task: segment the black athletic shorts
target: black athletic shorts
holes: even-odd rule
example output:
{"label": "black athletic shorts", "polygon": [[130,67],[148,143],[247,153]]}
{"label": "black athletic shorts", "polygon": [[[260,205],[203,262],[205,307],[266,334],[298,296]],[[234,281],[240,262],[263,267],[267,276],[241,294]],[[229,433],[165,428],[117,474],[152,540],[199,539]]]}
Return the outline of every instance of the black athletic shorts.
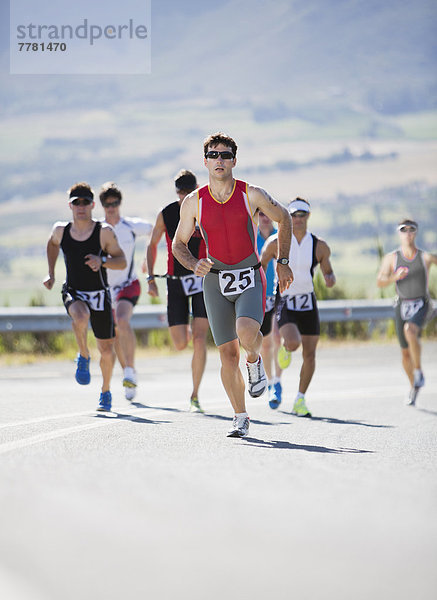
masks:
{"label": "black athletic shorts", "polygon": [[181,325],[185,325],[189,323],[190,309],[190,297],[191,299],[191,311],[193,318],[207,318],[206,310],[203,297],[203,291],[189,296],[184,293],[182,285],[179,279],[167,279],[167,317],[169,326]]}
{"label": "black athletic shorts", "polygon": [[76,301],[82,301],[86,303],[90,312],[90,323],[94,334],[97,339],[112,339],[115,335],[115,331],[114,322],[111,299],[109,289],[105,289],[90,291],[78,291],[70,288],[64,283],[62,290],[62,299],[67,312],[69,315],[69,308],[72,303]]}
{"label": "black athletic shorts", "polygon": [[[300,299],[294,304],[300,310],[292,310],[288,307],[293,304],[290,300],[287,307],[287,296],[282,297],[278,305],[276,316],[279,328],[288,323],[294,323],[297,327],[301,335],[320,335],[320,326],[319,313],[316,298],[314,293],[310,294],[302,294],[295,297]],[[308,306],[313,307],[309,310],[305,309]]]}
{"label": "black athletic shorts", "polygon": [[262,324],[260,330],[263,336],[266,336],[270,334],[272,329],[272,320],[276,312],[277,306],[277,302],[280,297],[278,293],[275,295],[266,297],[266,310]]}

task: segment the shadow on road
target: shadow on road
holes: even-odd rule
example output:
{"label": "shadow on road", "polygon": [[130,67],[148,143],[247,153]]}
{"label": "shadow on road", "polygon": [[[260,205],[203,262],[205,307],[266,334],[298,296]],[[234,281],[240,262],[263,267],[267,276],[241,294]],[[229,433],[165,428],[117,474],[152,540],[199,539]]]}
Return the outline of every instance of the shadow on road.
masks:
{"label": "shadow on road", "polygon": [[180,413],[188,412],[188,409],[186,410],[171,407],[159,406],[145,405],[141,403],[137,402],[132,402],[131,405],[137,408],[142,408],[146,409],[159,410],[171,412]]}
{"label": "shadow on road", "polygon": [[[267,426],[282,425],[290,425],[290,422],[279,422],[273,423],[268,421],[264,421],[257,419],[253,419],[251,418],[249,423],[254,424]],[[204,413],[204,417],[226,421],[232,422],[233,418],[232,416],[228,416],[220,415],[212,413]]]}
{"label": "shadow on road", "polygon": [[[305,418],[305,420],[310,421],[319,421],[328,423],[332,424],[355,425],[374,428],[392,428],[395,427],[391,425],[375,424],[367,423],[362,421],[356,420],[345,420],[332,417],[321,417],[313,416],[310,418]],[[290,415],[303,420],[304,417],[298,417],[289,412],[283,411],[278,411],[285,415]]]}
{"label": "shadow on road", "polygon": [[351,448],[338,448],[338,449],[312,445],[293,444],[287,441],[273,440],[266,441],[255,438],[245,437],[242,441],[247,443],[244,445],[259,447],[276,449],[297,450],[303,450],[308,452],[312,452],[334,454],[362,454],[373,453],[373,451],[363,450]]}
{"label": "shadow on road", "polygon": [[167,424],[171,421],[158,421],[151,419],[146,419],[129,414],[119,413],[111,412],[113,413],[106,413],[102,412],[96,414],[94,418],[102,418],[118,420],[126,420],[131,421],[135,423],[146,424]]}
{"label": "shadow on road", "polygon": [[427,409],[421,408],[416,406],[416,408],[417,410],[426,414],[433,415],[433,416],[437,416],[437,412]]}

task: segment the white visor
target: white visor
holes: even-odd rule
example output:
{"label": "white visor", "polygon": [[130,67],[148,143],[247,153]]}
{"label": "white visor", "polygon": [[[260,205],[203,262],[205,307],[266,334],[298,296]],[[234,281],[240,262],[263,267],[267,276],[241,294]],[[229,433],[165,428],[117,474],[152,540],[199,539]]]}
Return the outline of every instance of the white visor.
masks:
{"label": "white visor", "polygon": [[288,210],[291,215],[295,212],[300,211],[310,212],[310,207],[305,201],[301,200],[293,200],[288,206]]}

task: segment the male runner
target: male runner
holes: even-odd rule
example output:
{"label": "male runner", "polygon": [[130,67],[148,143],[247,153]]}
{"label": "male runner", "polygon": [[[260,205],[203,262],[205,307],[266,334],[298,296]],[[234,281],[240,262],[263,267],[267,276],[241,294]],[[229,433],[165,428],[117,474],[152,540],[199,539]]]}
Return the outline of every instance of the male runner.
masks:
{"label": "male runner", "polygon": [[[266,281],[266,303],[264,319],[260,330],[263,336],[261,350],[261,354],[268,382],[268,400],[271,408],[276,408],[280,405],[282,398],[281,370],[278,363],[277,354],[280,343],[280,339],[276,319],[273,318],[276,310],[276,300],[275,277],[274,258],[268,264],[265,271]],[[258,253],[260,254],[265,243],[271,235],[276,235],[277,231],[269,217],[260,211],[258,226],[257,245]]]}
{"label": "male runner", "polygon": [[[319,264],[327,287],[333,287],[336,281],[330,261],[330,250],[327,243],[306,230],[310,213],[310,205],[305,199],[297,198],[289,204],[288,208],[292,217],[293,231],[290,253],[290,262],[294,275],[293,283],[289,287],[281,296],[277,311],[277,317],[280,334],[284,341],[278,353],[279,366],[283,369],[287,368],[291,361],[291,352],[297,350],[302,343],[302,350],[303,362],[300,375],[298,392],[293,406],[292,413],[301,417],[311,417],[311,413],[307,408],[305,402],[305,395],[315,370],[315,362],[316,348],[320,334],[320,324],[316,298],[314,293],[313,276],[315,267]],[[262,257],[262,265],[267,265],[271,258],[277,255],[277,240],[273,239],[264,246]]]}
{"label": "male runner", "polygon": [[[265,276],[260,267],[256,244],[258,213],[263,212],[278,223],[279,257],[277,267],[279,290],[283,291],[291,283],[293,276],[288,261],[291,232],[291,220],[286,209],[279,204],[264,190],[234,178],[233,169],[236,164],[237,145],[233,139],[222,133],[209,135],[204,142],[204,163],[209,173],[209,184],[188,195],[182,204],[180,222],[173,241],[173,253],[182,264],[199,276],[204,277],[204,296],[209,321],[215,342],[220,352],[222,381],[235,413],[232,429],[228,433],[228,437],[245,437],[249,432],[249,419],[245,405],[245,385],[239,366],[239,341],[246,352],[250,396],[258,397],[265,391],[267,383],[260,352],[263,337],[260,331],[265,309]],[[208,258],[197,259],[187,247],[197,221],[208,248]]]}
{"label": "male runner", "polygon": [[429,253],[417,248],[415,242],[418,226],[417,222],[411,219],[404,219],[397,225],[400,239],[400,248],[384,256],[377,278],[377,287],[386,287],[394,282],[398,296],[396,304],[395,317],[396,330],[402,353],[402,364],[411,385],[407,403],[414,406],[420,388],[424,386],[425,381],[421,365],[421,348],[420,339],[421,331],[426,321],[431,317],[433,312],[428,289],[428,275],[431,264],[437,264],[437,255]]}
{"label": "male runner", "polygon": [[110,384],[114,361],[114,325],[106,269],[124,269],[127,261],[111,226],[93,220],[91,215],[95,204],[93,192],[88,184],[82,182],[72,186],[69,191],[69,204],[73,217],[72,222],[67,223],[55,222],[47,245],[48,275],[43,283],[50,291],[55,283],[55,267],[60,248],[62,248],[66,267],[66,280],[62,289],[62,297],[65,308],[72,319],[72,324],[79,349],[77,360],[76,381],[82,385],[90,384],[90,355],[87,344],[87,329],[90,320],[101,358],[100,363],[103,381],[98,410],[110,411],[112,402]]}
{"label": "male runner", "polygon": [[[147,271],[150,275],[147,279],[149,287],[148,294],[155,298],[159,294],[154,274],[158,243],[165,232],[168,256],[167,267],[167,313],[170,335],[176,350],[185,349],[192,335],[193,343],[193,353],[191,366],[193,386],[190,401],[190,411],[203,413],[199,400],[199,388],[206,365],[206,340],[209,327],[203,296],[202,278],[194,276],[192,272],[179,263],[173,255],[171,246],[180,218],[180,207],[185,196],[197,188],[197,181],[193,172],[186,170],[181,170],[175,178],[175,187],[178,200],[166,206],[158,215],[147,250],[146,257]],[[206,257],[206,248],[199,229],[196,227],[189,242],[189,248],[193,255],[198,258]],[[190,304],[193,317],[190,331],[189,321],[190,311]]]}
{"label": "male runner", "polygon": [[140,218],[122,217],[120,213],[120,207],[122,200],[122,192],[114,182],[106,182],[101,188],[99,197],[105,213],[105,222],[113,227],[119,244],[125,254],[127,265],[123,270],[116,270],[108,271],[107,275],[112,297],[112,303],[115,313],[116,334],[115,345],[116,354],[123,369],[123,384],[126,400],[133,400],[136,394],[137,380],[134,361],[135,357],[136,338],[130,323],[134,308],[138,301],[141,291],[141,287],[135,271],[134,261],[135,257],[135,244],[137,236],[146,236],[150,234],[153,228],[152,224]]}

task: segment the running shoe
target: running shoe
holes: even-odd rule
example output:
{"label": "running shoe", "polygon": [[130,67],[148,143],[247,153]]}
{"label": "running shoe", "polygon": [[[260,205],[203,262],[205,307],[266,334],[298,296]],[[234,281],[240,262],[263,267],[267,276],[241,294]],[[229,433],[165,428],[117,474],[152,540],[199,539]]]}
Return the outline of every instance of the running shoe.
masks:
{"label": "running shoe", "polygon": [[76,359],[77,367],[75,377],[77,382],[81,385],[89,385],[91,377],[89,369],[90,361],[90,357],[86,358],[81,356],[79,352]]}
{"label": "running shoe", "polygon": [[248,373],[248,390],[250,395],[255,398],[261,396],[267,388],[267,378],[264,370],[263,361],[260,355],[258,361],[252,363],[246,362]]}
{"label": "running shoe", "polygon": [[132,377],[125,377],[123,380],[123,384],[125,396],[126,399],[130,401],[133,400],[136,394],[137,383],[136,382]]}
{"label": "running shoe", "polygon": [[249,416],[240,417],[234,416],[233,421],[232,429],[228,432],[227,437],[231,437],[242,438],[247,436],[249,430],[250,420]]}
{"label": "running shoe", "polygon": [[414,381],[413,386],[410,391],[407,401],[407,405],[411,405],[414,406],[416,402],[417,396],[419,392],[421,387],[423,387],[425,383],[425,379],[422,370],[415,370],[414,375]]}
{"label": "running shoe", "polygon": [[291,352],[287,351],[285,347],[281,345],[278,351],[278,364],[280,368],[284,370],[285,369],[290,365],[292,356],[291,357]]}
{"label": "running shoe", "polygon": [[301,397],[296,399],[292,410],[292,414],[293,414],[300,417],[307,417],[311,418],[312,415],[308,409],[305,404],[305,399]]}
{"label": "running shoe", "polygon": [[282,386],[280,382],[276,382],[276,383],[269,386],[269,406],[273,409],[277,409],[281,403],[282,397]]}
{"label": "running shoe", "polygon": [[416,388],[418,389],[424,386],[425,382],[425,379],[422,371],[420,370],[415,370],[414,375],[414,386],[415,390]]}
{"label": "running shoe", "polygon": [[412,387],[407,398],[406,404],[412,406],[414,406],[415,405],[417,396],[420,388]]}
{"label": "running shoe", "polygon": [[97,411],[107,411],[107,412],[111,411],[112,401],[112,396],[110,391],[105,391],[107,392],[102,392],[100,395],[99,404],[97,408]]}
{"label": "running shoe", "polygon": [[201,407],[199,401],[197,397],[192,397],[190,400],[190,412],[197,413],[204,413],[204,411]]}

